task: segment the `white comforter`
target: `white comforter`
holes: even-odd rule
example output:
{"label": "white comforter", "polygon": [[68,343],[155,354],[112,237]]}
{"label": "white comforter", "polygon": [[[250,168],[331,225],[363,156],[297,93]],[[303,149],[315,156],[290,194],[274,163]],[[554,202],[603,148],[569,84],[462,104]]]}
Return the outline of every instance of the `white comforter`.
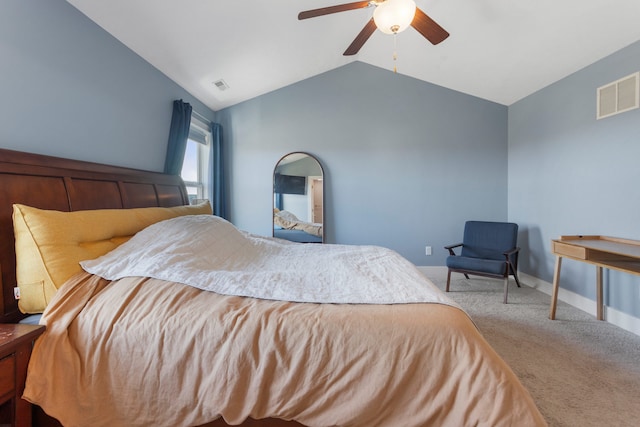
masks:
{"label": "white comforter", "polygon": [[149,277],[186,284],[197,288],[222,294],[292,302],[389,304],[430,302],[456,305],[445,296],[408,261],[391,250],[376,246],[310,245],[292,243],[253,235],[240,231],[224,219],[208,215],[180,217],[160,222],[141,231],[130,240],[113,251],[97,259],[80,263],[87,272],[112,280],[128,277]]}

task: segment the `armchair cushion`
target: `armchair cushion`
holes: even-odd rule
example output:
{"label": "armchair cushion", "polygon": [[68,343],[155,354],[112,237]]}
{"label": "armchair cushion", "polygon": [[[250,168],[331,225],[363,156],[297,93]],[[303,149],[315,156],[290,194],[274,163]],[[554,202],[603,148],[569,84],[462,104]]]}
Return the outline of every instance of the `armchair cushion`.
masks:
{"label": "armchair cushion", "polygon": [[508,251],[516,247],[517,241],[518,225],[514,223],[478,221],[467,221],[465,225],[461,255],[464,257],[490,259],[505,261],[504,252]]}
{"label": "armchair cushion", "polygon": [[456,256],[447,256],[446,263],[447,267],[456,270],[464,270],[480,272],[497,275],[504,276],[507,268],[504,255],[500,254],[502,256],[502,260],[476,258],[472,257]]}

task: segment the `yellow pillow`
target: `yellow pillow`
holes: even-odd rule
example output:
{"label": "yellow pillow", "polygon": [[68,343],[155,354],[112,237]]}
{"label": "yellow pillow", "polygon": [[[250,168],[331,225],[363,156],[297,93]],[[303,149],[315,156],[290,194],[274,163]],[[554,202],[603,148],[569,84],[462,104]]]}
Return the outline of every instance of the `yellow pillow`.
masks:
{"label": "yellow pillow", "polygon": [[20,290],[19,309],[24,313],[41,313],[61,285],[72,276],[82,270],[79,264],[81,260],[93,259],[105,254],[128,240],[139,231],[157,222],[175,217],[186,215],[212,214],[211,206],[208,201],[198,205],[189,205],[167,208],[155,207],[145,208],[92,210],[65,212],[50,210],[43,210],[18,204],[13,205],[13,217],[16,251],[16,279]]}

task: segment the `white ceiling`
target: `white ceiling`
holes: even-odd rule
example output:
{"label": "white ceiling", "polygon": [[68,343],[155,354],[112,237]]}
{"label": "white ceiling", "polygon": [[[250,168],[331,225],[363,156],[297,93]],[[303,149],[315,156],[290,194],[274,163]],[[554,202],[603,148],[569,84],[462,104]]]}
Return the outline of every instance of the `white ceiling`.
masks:
{"label": "white ceiling", "polygon": [[[218,110],[341,66],[356,60],[389,70],[393,69],[394,37],[376,31],[356,56],[344,57],[342,53],[372,16],[373,8],[355,10],[299,21],[296,17],[300,11],[352,2],[354,0],[66,0],[213,110]],[[640,39],[640,0],[415,0],[418,6],[452,35],[439,45],[433,46],[412,27],[397,36],[397,67],[399,73],[502,104],[508,105]],[[222,92],[212,83],[223,78],[230,88]]]}

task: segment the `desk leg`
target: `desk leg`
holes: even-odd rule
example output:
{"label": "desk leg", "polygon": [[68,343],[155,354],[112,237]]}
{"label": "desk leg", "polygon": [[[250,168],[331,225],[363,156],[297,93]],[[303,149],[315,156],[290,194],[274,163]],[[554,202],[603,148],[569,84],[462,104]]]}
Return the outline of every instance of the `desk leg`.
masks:
{"label": "desk leg", "polygon": [[604,320],[603,317],[603,267],[599,266],[596,266],[596,279],[597,313],[597,320]]}
{"label": "desk leg", "polygon": [[553,281],[553,286],[551,303],[549,319],[554,320],[555,318],[557,300],[559,287],[560,269],[561,271],[562,257],[557,255],[556,260]]}

